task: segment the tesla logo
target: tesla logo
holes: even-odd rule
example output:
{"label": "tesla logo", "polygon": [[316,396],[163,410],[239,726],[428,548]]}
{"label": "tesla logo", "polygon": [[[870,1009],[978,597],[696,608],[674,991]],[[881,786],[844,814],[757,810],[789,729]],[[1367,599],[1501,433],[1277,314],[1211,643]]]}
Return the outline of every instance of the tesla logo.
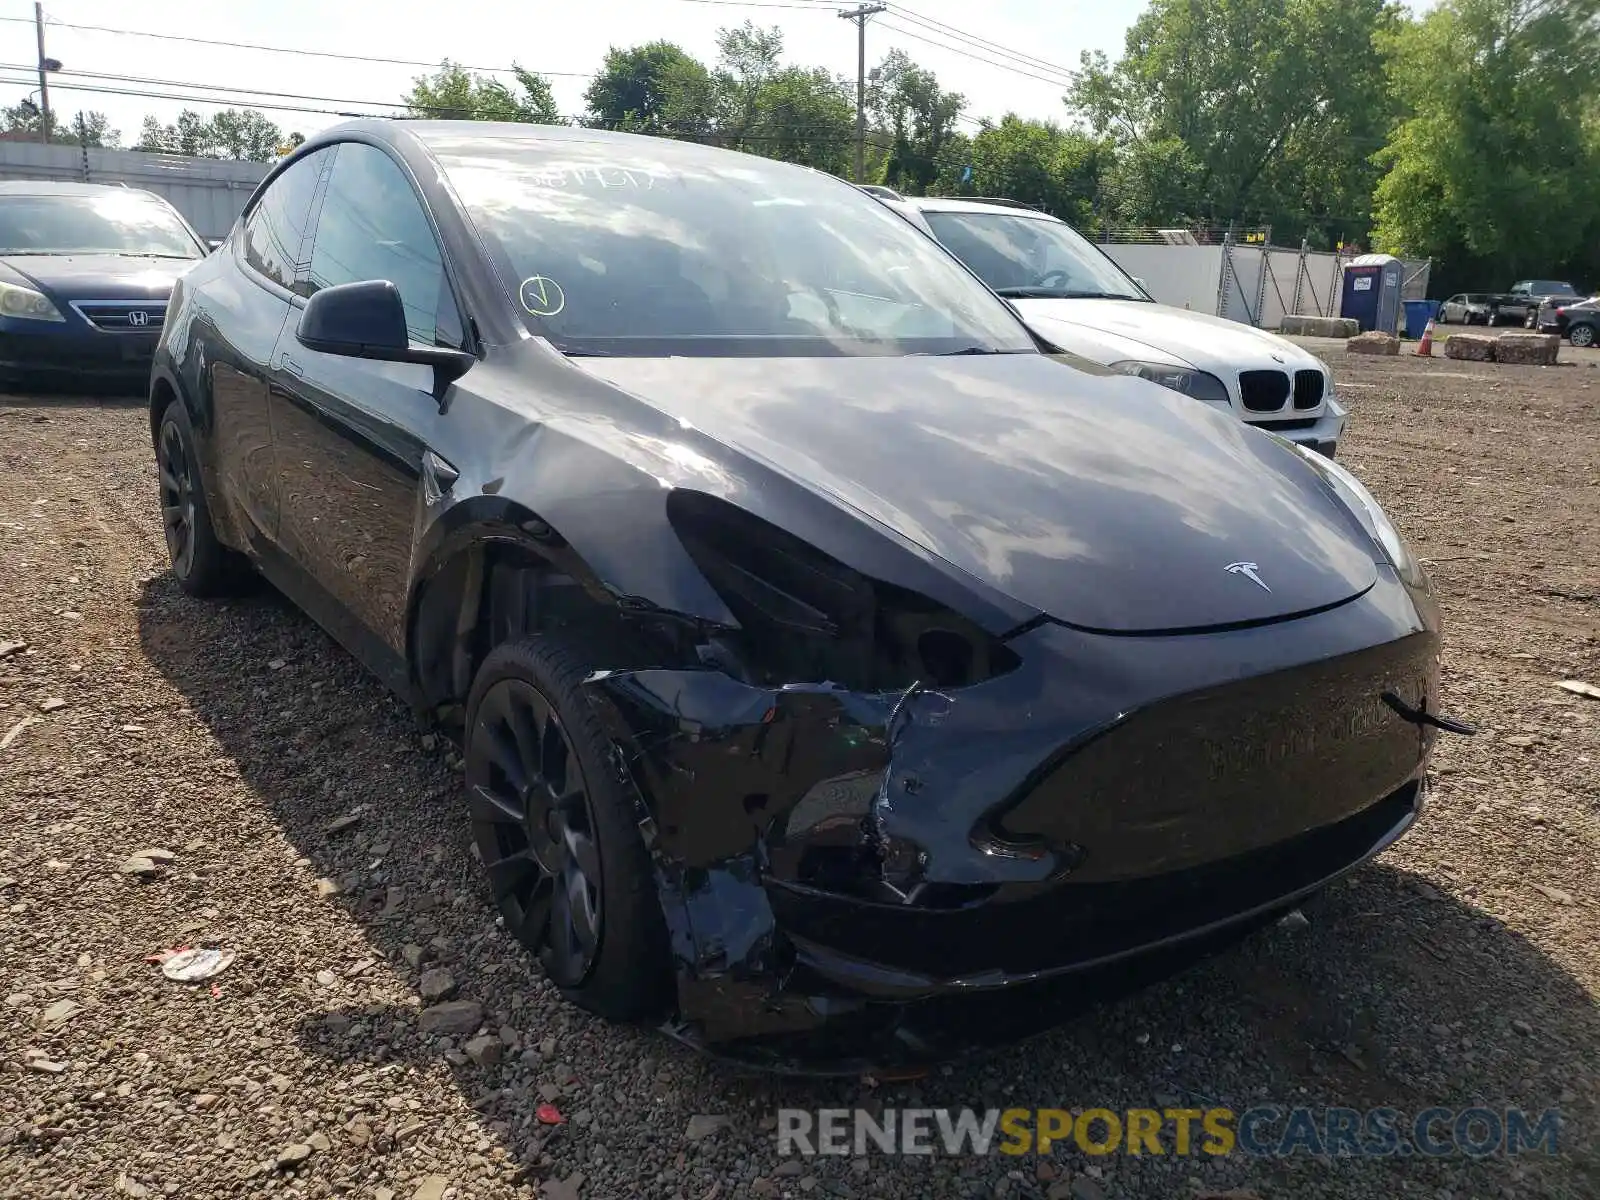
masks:
{"label": "tesla logo", "polygon": [[133,327],[144,327],[148,326],[149,320],[149,313],[143,310],[131,310],[127,317],[129,325]]}
{"label": "tesla logo", "polygon": [[1225,568],[1227,572],[1246,577],[1264,590],[1271,592],[1271,588],[1257,575],[1258,565],[1252,562],[1237,562],[1228,564]]}

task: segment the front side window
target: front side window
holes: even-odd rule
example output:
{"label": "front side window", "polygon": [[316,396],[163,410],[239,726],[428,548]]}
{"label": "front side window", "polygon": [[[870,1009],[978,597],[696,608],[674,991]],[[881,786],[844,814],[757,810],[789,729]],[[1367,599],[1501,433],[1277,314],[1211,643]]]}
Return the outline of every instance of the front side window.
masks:
{"label": "front side window", "polygon": [[1052,219],[1000,213],[926,211],[922,214],[937,238],[1000,295],[1015,298],[1107,298],[1146,301],[1150,298],[1119,268],[1066,224]]}
{"label": "front side window", "polygon": [[205,251],[170,208],[155,199],[132,191],[122,195],[111,191],[98,195],[17,195],[0,197],[0,255],[107,255],[191,259],[203,258]]}
{"label": "front side window", "polygon": [[923,234],[871,197],[829,176],[758,158],[681,147],[659,152],[651,144],[442,134],[428,140],[522,310],[528,329],[566,352],[616,355],[785,356],[939,354],[961,352],[1037,352],[1016,316]]}
{"label": "front side window", "polygon": [[307,295],[329,286],[359,281],[386,280],[396,285],[403,301],[410,340],[431,346],[441,339],[455,345],[458,324],[436,239],[421,201],[406,175],[386,153],[370,145],[352,142],[339,145],[321,209],[310,259]]}
{"label": "front side window", "polygon": [[244,256],[250,266],[266,278],[288,290],[294,284],[311,207],[327,152],[319,151],[295,162],[271,182],[247,219],[244,231]]}

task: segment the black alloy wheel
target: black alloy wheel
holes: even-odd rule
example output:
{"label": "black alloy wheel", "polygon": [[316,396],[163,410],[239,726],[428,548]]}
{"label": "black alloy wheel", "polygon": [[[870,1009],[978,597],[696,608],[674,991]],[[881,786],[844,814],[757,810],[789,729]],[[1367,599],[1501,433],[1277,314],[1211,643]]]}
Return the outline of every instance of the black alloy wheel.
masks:
{"label": "black alloy wheel", "polygon": [[464,748],[470,819],[476,846],[506,928],[540,957],[546,971],[567,999],[611,1021],[658,1019],[671,1010],[675,994],[673,960],[654,866],[641,831],[642,798],[605,727],[587,683],[597,659],[583,642],[552,633],[511,639],[491,649],[478,669],[467,702]]}
{"label": "black alloy wheel", "polygon": [[193,571],[196,549],[195,516],[195,483],[191,460],[175,415],[169,410],[161,423],[158,447],[158,461],[163,528],[173,570],[180,580],[187,578]]}
{"label": "black alloy wheel", "polygon": [[474,837],[494,895],[510,931],[539,954],[551,978],[562,988],[581,988],[593,969],[603,932],[603,878],[596,819],[582,767],[572,741],[552,703],[532,682],[514,677],[497,681],[479,698],[467,748],[467,781]]}
{"label": "black alloy wheel", "polygon": [[194,596],[214,596],[246,588],[252,574],[244,557],[223,545],[215,533],[200,471],[192,425],[182,403],[174,400],[163,410],[156,433],[156,452],[163,531],[174,575],[183,589]]}

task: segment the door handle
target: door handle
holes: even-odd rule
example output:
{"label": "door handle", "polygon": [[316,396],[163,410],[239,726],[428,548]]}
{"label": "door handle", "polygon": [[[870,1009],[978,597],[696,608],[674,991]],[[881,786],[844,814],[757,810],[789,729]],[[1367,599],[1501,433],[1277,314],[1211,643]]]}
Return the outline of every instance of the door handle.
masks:
{"label": "door handle", "polygon": [[302,367],[286,354],[280,357],[280,365],[282,369],[298,378],[303,377]]}

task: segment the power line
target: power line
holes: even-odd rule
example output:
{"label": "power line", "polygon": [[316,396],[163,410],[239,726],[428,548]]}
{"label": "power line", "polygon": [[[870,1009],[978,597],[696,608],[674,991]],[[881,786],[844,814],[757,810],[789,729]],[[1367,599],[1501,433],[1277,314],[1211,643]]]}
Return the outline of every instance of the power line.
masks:
{"label": "power line", "polygon": [[900,19],[909,21],[917,26],[930,29],[963,42],[983,48],[1011,59],[1056,73],[1071,74],[1072,69],[1057,63],[1020,52],[984,38],[931,18],[927,18],[902,5],[891,2],[887,5]]}
{"label": "power line", "polygon": [[900,34],[970,59],[990,65],[999,69],[1061,87],[1070,87],[1070,79],[1046,77],[1016,65],[984,57],[968,49],[935,40],[927,36],[883,20],[880,26]]}
{"label": "power line", "polygon": [[[365,55],[318,51],[266,45],[257,43],[230,41],[70,23],[51,18],[46,21],[50,27],[193,44],[340,60],[437,69],[441,64],[437,61],[408,60]],[[593,79],[595,72],[584,73],[530,70],[533,75]],[[501,74],[510,73],[511,68],[461,65],[465,70]],[[32,18],[0,17],[0,21],[33,25]]]}
{"label": "power line", "polygon": [[[722,139],[730,143],[802,140],[822,144],[854,142],[854,136],[838,132],[836,126],[808,126],[791,128],[779,133],[732,133],[716,130],[704,130],[674,126],[659,126],[647,132],[688,138],[699,137]],[[232,97],[202,96],[134,88],[121,88],[79,83],[56,83],[60,90],[88,93],[168,100],[221,107],[240,107],[242,102]],[[354,112],[305,104],[293,104],[250,101],[246,106],[260,110],[353,117],[386,117],[392,114]],[[597,121],[591,118],[563,115],[562,123],[575,127],[615,130],[628,122],[621,120]],[[410,108],[404,102],[303,97],[312,101],[321,100],[329,104],[355,104],[396,108]],[[30,79],[0,77],[0,86],[29,84]],[[177,86],[226,90],[218,85],[184,85]],[[20,70],[13,64],[0,64],[0,70]],[[443,111],[460,112],[454,108]]]}
{"label": "power line", "polygon": [[831,11],[833,4],[828,0],[814,0],[814,2],[782,2],[782,0],[681,0],[685,2],[730,7],[791,9],[825,13]]}

